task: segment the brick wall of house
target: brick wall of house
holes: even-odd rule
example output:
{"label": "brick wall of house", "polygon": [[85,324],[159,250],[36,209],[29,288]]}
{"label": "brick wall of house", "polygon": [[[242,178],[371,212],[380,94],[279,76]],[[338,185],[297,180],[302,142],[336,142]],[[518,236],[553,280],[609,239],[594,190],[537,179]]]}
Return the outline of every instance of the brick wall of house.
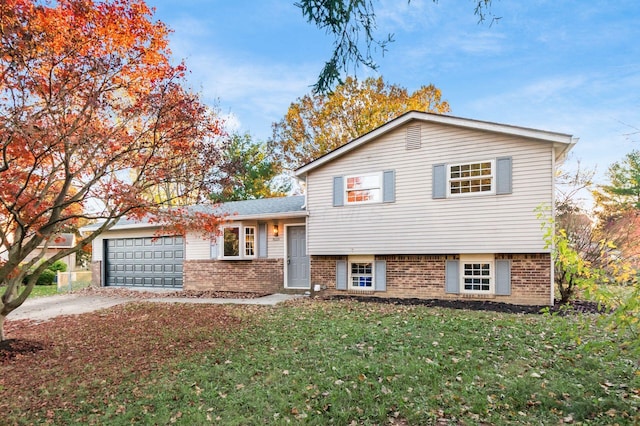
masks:
{"label": "brick wall of house", "polygon": [[495,255],[496,259],[509,259],[512,261],[511,272],[512,283],[511,292],[508,302],[516,304],[549,305],[551,300],[551,289],[550,285],[551,275],[551,261],[550,254],[503,254],[501,255]]}
{"label": "brick wall of house", "polygon": [[447,259],[458,259],[458,256],[430,255],[376,256],[376,260],[385,260],[387,264],[386,274],[387,280],[387,288],[385,292],[340,291],[335,289],[336,275],[336,260],[347,260],[347,256],[311,256],[311,286],[318,284],[325,289],[320,293],[324,295],[367,294],[367,296],[397,298],[484,300],[526,305],[548,305],[550,301],[550,254],[496,254],[495,259],[508,259],[512,260],[511,275],[512,279],[511,296],[455,294],[445,293],[445,263]]}
{"label": "brick wall of house", "polygon": [[335,290],[336,282],[336,260],[347,260],[347,256],[310,256],[310,280],[312,289],[316,285],[320,285],[324,290],[325,286],[327,291]]}
{"label": "brick wall of house", "polygon": [[284,266],[283,259],[256,259],[252,260],[223,260],[184,260],[184,290],[208,290],[238,292],[273,293],[282,291],[284,280]]}

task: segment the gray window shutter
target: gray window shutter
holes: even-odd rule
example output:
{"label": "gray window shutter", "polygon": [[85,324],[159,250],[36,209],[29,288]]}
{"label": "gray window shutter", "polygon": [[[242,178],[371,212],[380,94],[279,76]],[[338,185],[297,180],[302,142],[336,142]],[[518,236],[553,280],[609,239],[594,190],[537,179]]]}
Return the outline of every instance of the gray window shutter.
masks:
{"label": "gray window shutter", "polygon": [[213,259],[217,259],[218,257],[218,252],[217,237],[213,237],[215,238],[211,241],[210,248],[210,258]]}
{"label": "gray window shutter", "polygon": [[445,293],[452,293],[456,294],[459,293],[460,286],[459,273],[459,260],[447,260],[445,270],[446,279],[445,288]]}
{"label": "gray window shutter", "polygon": [[446,185],[447,181],[446,176],[446,164],[438,164],[433,166],[432,187],[432,198],[439,199],[446,198]]}
{"label": "gray window shutter", "polygon": [[495,295],[511,295],[511,260],[496,260],[495,283],[496,281],[495,290]]}
{"label": "gray window shutter", "polygon": [[386,291],[386,261],[382,260],[378,260],[374,262],[375,264],[375,291]]}
{"label": "gray window shutter", "polygon": [[391,203],[395,202],[395,170],[389,170],[383,172],[383,203]]}
{"label": "gray window shutter", "polygon": [[342,176],[338,176],[333,178],[333,206],[344,206],[344,185]]}
{"label": "gray window shutter", "polygon": [[267,223],[259,223],[258,228],[258,257],[267,257]]}
{"label": "gray window shutter", "polygon": [[496,159],[496,195],[507,194],[512,194],[512,157],[502,157]]}
{"label": "gray window shutter", "polygon": [[347,290],[347,278],[348,280],[347,271],[347,262],[343,260],[338,260],[336,263],[336,290]]}

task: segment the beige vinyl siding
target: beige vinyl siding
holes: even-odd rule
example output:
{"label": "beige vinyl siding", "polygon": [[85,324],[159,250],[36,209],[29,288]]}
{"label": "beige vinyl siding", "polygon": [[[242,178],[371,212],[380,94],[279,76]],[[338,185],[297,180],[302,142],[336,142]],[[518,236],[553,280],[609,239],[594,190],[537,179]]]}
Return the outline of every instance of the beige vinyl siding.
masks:
{"label": "beige vinyl siding", "polygon": [[[267,228],[268,237],[267,252],[267,258],[284,258],[284,254],[285,222],[281,221],[275,221],[273,222],[269,222]],[[279,228],[279,236],[274,238],[273,233],[273,224],[277,224]]]}
{"label": "beige vinyl siding", "polygon": [[[269,222],[268,229],[269,240],[268,241],[268,258],[285,258],[285,225],[305,225],[305,218],[299,218],[297,219],[285,219],[275,222]],[[272,228],[276,222],[279,226],[279,237],[274,238],[272,234]]]}
{"label": "beige vinyl siding", "polygon": [[204,236],[200,233],[187,233],[185,240],[185,260],[194,260],[211,259],[211,247],[212,241],[209,237]]}
{"label": "beige vinyl siding", "polygon": [[152,237],[156,235],[157,228],[131,228],[129,229],[113,230],[107,231],[98,236],[92,243],[92,261],[103,261],[103,240],[107,239],[130,238],[137,238]]}
{"label": "beige vinyl siding", "polygon": [[[413,150],[405,150],[406,126],[401,127],[309,173],[307,180],[309,218],[308,223],[309,255],[388,254],[505,253],[546,252],[535,208],[543,203],[551,207],[553,188],[552,143],[486,132],[468,130],[430,123],[422,123],[422,148]],[[494,159],[511,155],[513,171],[513,193],[506,195],[485,195],[439,199],[432,199],[432,168],[433,164],[470,162]],[[332,207],[333,176],[378,172],[392,169],[396,171],[396,203]]]}

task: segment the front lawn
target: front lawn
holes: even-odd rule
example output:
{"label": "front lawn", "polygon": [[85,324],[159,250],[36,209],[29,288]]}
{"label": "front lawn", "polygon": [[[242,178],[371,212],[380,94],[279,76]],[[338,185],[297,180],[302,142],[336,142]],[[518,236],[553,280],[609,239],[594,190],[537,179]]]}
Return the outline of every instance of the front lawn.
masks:
{"label": "front lawn", "polygon": [[8,337],[25,346],[25,353],[1,360],[0,405],[5,423],[100,424],[323,424],[557,424],[561,423],[630,424],[640,421],[640,379],[635,361],[609,343],[616,338],[598,327],[593,317],[521,315],[343,301],[303,301],[275,307],[136,304],[20,328],[18,322],[7,324]]}
{"label": "front lawn", "polygon": [[49,296],[56,295],[58,294],[57,285],[53,284],[54,285],[38,285],[34,286],[29,296],[31,298]]}

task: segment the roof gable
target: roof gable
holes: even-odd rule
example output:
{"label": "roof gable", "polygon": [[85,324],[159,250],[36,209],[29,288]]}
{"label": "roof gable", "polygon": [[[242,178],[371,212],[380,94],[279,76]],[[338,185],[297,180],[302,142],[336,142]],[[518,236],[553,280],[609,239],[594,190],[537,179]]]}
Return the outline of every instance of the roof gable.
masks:
{"label": "roof gable", "polygon": [[566,154],[577,141],[572,135],[529,128],[483,121],[438,114],[416,111],[410,111],[328,153],[302,166],[295,171],[296,176],[303,176],[310,171],[346,154],[351,151],[367,143],[412,121],[434,123],[480,131],[516,136],[551,143],[555,145],[556,160],[561,161]]}

